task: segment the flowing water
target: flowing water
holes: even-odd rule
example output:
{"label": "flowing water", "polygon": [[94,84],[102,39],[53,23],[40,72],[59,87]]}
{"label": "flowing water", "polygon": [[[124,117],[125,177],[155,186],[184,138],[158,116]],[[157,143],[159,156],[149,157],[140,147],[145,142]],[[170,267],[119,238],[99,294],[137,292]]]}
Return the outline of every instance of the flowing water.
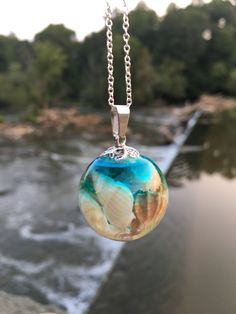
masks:
{"label": "flowing water", "polygon": [[[111,268],[123,244],[117,242],[106,240],[94,233],[84,221],[77,207],[77,190],[80,177],[87,165],[107,147],[111,144],[110,137],[100,139],[99,134],[78,134],[72,136],[60,137],[52,136],[38,140],[33,139],[16,143],[1,140],[0,147],[0,262],[0,289],[15,294],[29,296],[42,303],[54,303],[63,308],[70,314],[79,314],[84,312],[93,299],[102,281]],[[150,115],[137,115],[135,125],[137,129],[133,131],[133,145],[143,153],[158,161],[163,170],[167,169],[170,162],[176,155],[178,148],[175,144],[157,150],[156,145],[159,141],[156,137],[157,119],[154,113]],[[183,136],[179,135],[178,139],[179,145],[183,139]],[[162,116],[162,123],[170,118]],[[178,125],[176,121],[176,131]],[[141,135],[145,133],[145,138]],[[163,156],[166,151],[167,155]]]}
{"label": "flowing water", "polygon": [[[235,240],[236,220],[236,112],[232,111],[206,117],[202,117],[176,160],[168,177],[170,185],[170,205],[165,218],[161,224],[150,236],[125,246],[113,272],[104,286],[99,297],[91,309],[91,313],[134,314],[163,314],[236,313],[235,291],[236,283],[236,244]],[[80,176],[87,164],[105,148],[109,145],[109,141],[103,139],[96,143],[93,138],[78,137],[53,138],[17,143],[1,142],[0,175],[0,289],[16,294],[29,296],[42,303],[52,302],[64,308],[71,314],[79,314],[84,312],[93,299],[102,281],[113,264],[122,246],[118,243],[104,239],[98,236],[86,225],[77,207],[77,187]],[[146,139],[136,136],[134,146],[157,161],[156,140],[152,133],[157,125],[148,120],[149,130],[145,130]],[[160,162],[165,169],[164,159],[160,159]]]}
{"label": "flowing water", "polygon": [[236,243],[235,239],[236,233],[236,111],[229,111],[209,116],[203,116],[193,131],[171,169],[168,176],[170,188],[170,204],[164,219],[158,228],[147,237],[135,242],[127,244],[124,248],[109,279],[103,287],[96,301],[90,309],[89,314],[102,314],[106,313],[119,314],[213,314],[236,314]]}

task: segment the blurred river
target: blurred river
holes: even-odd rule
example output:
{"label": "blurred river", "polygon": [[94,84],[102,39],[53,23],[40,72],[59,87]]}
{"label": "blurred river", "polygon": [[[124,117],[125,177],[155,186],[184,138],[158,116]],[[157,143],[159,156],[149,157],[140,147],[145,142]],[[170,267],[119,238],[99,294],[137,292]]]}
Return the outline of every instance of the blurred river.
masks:
{"label": "blurred river", "polygon": [[203,115],[188,139],[174,163],[168,175],[168,180],[170,188],[170,203],[165,217],[160,226],[147,237],[126,245],[121,253],[113,271],[90,310],[88,314],[102,314],[106,313],[119,314],[213,314],[236,314],[236,243],[235,239],[236,233],[236,111],[229,111],[207,117]]}
{"label": "blurred river", "polygon": [[[235,236],[236,224],[235,212],[236,196],[236,112],[227,112],[209,117],[202,117],[173,166],[169,176],[169,182],[171,186],[171,202],[164,221],[150,236],[125,246],[122,256],[123,265],[119,260],[114,272],[101,294],[102,307],[98,298],[94,313],[137,313],[154,314],[158,308],[158,313],[172,314],[219,313],[236,314],[236,305],[234,295],[236,280],[235,276],[236,254]],[[1,141],[0,173],[0,289],[12,293],[29,296],[42,303],[54,303],[64,308],[71,314],[79,314],[85,311],[93,298],[101,282],[113,263],[122,247],[120,243],[106,240],[96,235],[85,223],[77,207],[77,189],[80,176],[89,162],[111,144],[111,138],[95,140],[97,135],[92,136],[52,138],[14,143]],[[155,136],[156,120],[154,115],[142,119],[143,131],[147,137],[133,136],[133,142],[128,142],[158,162]]]}
{"label": "blurred river", "polygon": [[[0,147],[0,262],[0,289],[18,295],[27,295],[42,303],[54,303],[65,309],[71,314],[79,314],[84,312],[94,297],[101,282],[111,267],[122,246],[120,243],[104,239],[91,230],[84,221],[77,207],[77,192],[79,179],[88,164],[106,148],[112,145],[112,138],[109,132],[107,137],[96,134],[82,134],[63,136],[52,136],[45,138],[14,142],[1,140]],[[129,143],[137,148],[142,152],[160,163],[163,167],[167,167],[166,158],[162,159],[163,149],[157,154],[156,146],[160,141],[156,134],[159,123],[158,117],[152,112],[148,114],[136,114],[132,139]],[[178,121],[167,115],[161,117],[161,125],[170,123],[176,127],[176,132],[183,133]],[[170,158],[174,156],[175,151],[169,150]]]}

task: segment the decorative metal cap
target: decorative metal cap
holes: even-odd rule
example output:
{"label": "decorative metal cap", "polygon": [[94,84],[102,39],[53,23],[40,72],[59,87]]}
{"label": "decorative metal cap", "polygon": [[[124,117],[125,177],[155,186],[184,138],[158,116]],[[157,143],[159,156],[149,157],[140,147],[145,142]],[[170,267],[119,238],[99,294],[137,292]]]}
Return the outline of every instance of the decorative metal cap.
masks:
{"label": "decorative metal cap", "polygon": [[106,156],[117,161],[122,160],[128,157],[135,158],[139,158],[140,156],[139,152],[135,149],[135,148],[124,145],[119,147],[115,146],[110,147],[101,154],[100,156]]}

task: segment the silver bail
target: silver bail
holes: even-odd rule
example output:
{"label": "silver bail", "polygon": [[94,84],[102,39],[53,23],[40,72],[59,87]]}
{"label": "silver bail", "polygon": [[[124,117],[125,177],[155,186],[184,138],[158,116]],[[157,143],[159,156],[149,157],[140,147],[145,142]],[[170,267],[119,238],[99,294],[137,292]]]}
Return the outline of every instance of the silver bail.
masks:
{"label": "silver bail", "polygon": [[113,135],[115,138],[116,139],[125,139],[125,137],[127,129],[130,113],[130,110],[128,106],[124,105],[115,105],[111,110],[111,118]]}

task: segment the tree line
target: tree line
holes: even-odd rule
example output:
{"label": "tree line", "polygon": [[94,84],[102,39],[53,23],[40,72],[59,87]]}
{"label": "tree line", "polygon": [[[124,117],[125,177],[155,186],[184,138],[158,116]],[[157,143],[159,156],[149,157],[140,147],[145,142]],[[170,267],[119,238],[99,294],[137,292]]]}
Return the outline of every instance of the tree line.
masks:
{"label": "tree line", "polygon": [[[164,18],[157,16],[156,12],[149,8],[142,1],[130,14],[130,19],[132,74],[132,79],[134,103],[143,106],[155,104],[156,100],[161,98],[169,102],[180,102],[197,99],[202,93],[220,93],[225,95],[236,96],[236,6],[230,1],[214,0],[207,4],[200,1],[195,1],[184,9],[179,8],[174,4],[170,5]],[[0,36],[0,108],[24,111],[45,107],[79,105],[86,107],[93,106],[98,108],[107,104],[106,33],[105,29],[90,35],[80,42],[76,40],[75,32],[62,25],[50,25],[35,36],[33,42],[19,40],[14,35],[6,36]],[[122,29],[122,14],[118,11],[114,11],[113,28],[115,80],[115,93],[116,103],[122,104],[125,100],[124,59]]]}

